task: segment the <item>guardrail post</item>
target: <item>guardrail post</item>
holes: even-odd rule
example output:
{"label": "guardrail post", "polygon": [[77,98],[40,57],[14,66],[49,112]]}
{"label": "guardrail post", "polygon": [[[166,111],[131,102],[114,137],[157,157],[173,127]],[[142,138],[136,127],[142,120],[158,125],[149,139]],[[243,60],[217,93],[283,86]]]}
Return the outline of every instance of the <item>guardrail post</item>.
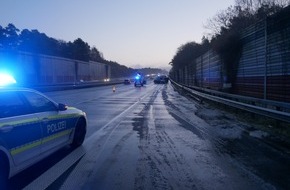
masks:
{"label": "guardrail post", "polygon": [[[252,112],[251,114],[251,118],[254,119],[256,118],[256,114]],[[257,104],[254,102],[250,102],[252,103],[250,104],[255,106]]]}
{"label": "guardrail post", "polygon": [[[278,120],[276,120],[276,127],[279,128],[281,127],[281,122]],[[277,112],[278,111],[281,111],[281,107],[276,107]]]}

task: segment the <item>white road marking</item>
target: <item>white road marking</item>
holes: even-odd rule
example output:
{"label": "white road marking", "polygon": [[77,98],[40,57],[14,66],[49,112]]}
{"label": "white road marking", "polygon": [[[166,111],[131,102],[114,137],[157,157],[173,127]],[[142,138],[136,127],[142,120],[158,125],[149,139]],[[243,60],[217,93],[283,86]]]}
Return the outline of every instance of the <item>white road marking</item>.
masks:
{"label": "white road marking", "polygon": [[[115,117],[109,122],[93,134],[87,139],[85,141],[83,145],[75,150],[56,164],[24,188],[23,190],[43,190],[45,189],[55,181],[66,171],[84,155],[85,155],[90,148],[93,143],[90,141],[95,141],[98,136],[102,136],[100,134],[106,133],[106,129],[113,123],[124,116],[129,111],[142,101],[144,99],[148,96],[151,95],[151,90],[144,95],[136,102],[130,106],[125,110]],[[110,136],[117,126],[117,124],[112,131],[110,133],[105,142],[106,143]]]}

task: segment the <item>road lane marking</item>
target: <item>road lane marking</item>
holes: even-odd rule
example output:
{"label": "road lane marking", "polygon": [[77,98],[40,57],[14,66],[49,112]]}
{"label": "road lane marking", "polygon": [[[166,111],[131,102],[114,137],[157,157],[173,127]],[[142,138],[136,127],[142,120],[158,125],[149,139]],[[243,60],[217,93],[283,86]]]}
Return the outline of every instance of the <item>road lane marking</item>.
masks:
{"label": "road lane marking", "polygon": [[[76,166],[75,170],[71,173],[67,179],[63,184],[60,189],[73,189],[77,187],[81,186],[82,183],[84,178],[88,177],[81,174],[83,173],[77,171],[86,169],[90,170],[85,172],[90,174],[87,175],[91,175],[94,171],[92,169],[95,164],[93,161],[98,160],[98,159],[108,143],[111,136],[118,127],[122,121],[122,117],[127,114],[127,112],[131,111],[135,106],[143,102],[141,101],[146,98],[152,94],[152,90],[147,93],[141,97],[140,97],[138,101],[133,104],[126,109],[101,128],[101,129],[97,131],[89,137],[88,141],[93,141],[97,142],[99,137],[100,139],[102,135],[106,138],[102,143],[101,148],[94,152],[88,152],[91,154],[87,154],[86,160],[85,163],[81,160],[79,164]],[[90,142],[92,143],[86,143],[87,146],[87,144],[91,146],[95,143]],[[112,129],[108,127],[113,126]],[[87,149],[91,151],[92,148]]]}
{"label": "road lane marking", "polygon": [[[137,104],[142,103],[141,101],[151,95],[153,90],[157,90],[156,89],[152,89],[142,96],[133,104],[123,111],[118,115],[97,131],[92,134],[89,138],[85,139],[85,141],[83,145],[75,150],[52,167],[41,175],[36,179],[26,186],[23,190],[43,190],[47,188],[55,181],[74,164],[86,154],[92,145],[92,141],[96,141],[96,137],[101,136],[103,132],[105,134],[109,133],[105,130],[111,125],[126,114],[129,111],[137,105]],[[118,126],[117,124],[110,132],[110,133],[105,142],[106,143],[111,135]],[[77,183],[78,180],[74,179],[69,180],[72,181],[76,181],[73,183]],[[78,168],[76,165],[76,169]],[[76,173],[78,172],[73,172]]]}

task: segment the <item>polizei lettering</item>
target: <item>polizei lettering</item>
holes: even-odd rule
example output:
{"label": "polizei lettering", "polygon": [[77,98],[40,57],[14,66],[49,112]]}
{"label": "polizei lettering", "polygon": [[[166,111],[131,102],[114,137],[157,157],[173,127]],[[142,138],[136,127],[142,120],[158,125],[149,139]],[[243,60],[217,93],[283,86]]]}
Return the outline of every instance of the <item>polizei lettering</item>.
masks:
{"label": "polizei lettering", "polygon": [[47,125],[47,133],[54,133],[65,129],[66,127],[66,121],[60,121],[62,122],[54,123]]}

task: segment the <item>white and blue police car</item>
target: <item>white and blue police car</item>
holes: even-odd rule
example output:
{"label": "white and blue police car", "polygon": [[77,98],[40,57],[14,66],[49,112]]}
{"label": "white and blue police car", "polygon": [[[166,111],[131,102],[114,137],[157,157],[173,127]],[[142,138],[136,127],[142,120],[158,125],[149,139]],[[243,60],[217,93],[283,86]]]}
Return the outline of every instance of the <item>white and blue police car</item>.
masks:
{"label": "white and blue police car", "polygon": [[7,184],[8,178],[13,176],[63,147],[69,145],[75,148],[79,146],[83,143],[86,134],[87,120],[85,112],[65,105],[56,103],[41,93],[31,89],[11,87],[0,87],[0,189],[3,189]]}

